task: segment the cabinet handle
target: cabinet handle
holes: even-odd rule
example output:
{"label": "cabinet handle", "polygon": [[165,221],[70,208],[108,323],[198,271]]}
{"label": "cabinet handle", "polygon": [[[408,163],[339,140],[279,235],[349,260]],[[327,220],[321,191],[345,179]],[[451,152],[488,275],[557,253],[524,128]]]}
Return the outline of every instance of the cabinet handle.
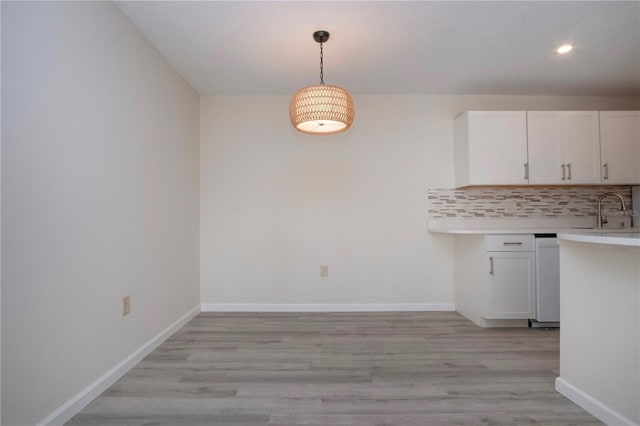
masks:
{"label": "cabinet handle", "polygon": [[526,163],[524,165],[525,174],[524,175],[524,179],[527,180],[529,179],[529,165],[530,164]]}
{"label": "cabinet handle", "polygon": [[489,256],[490,267],[489,274],[493,275],[494,274],[493,257],[492,255],[490,258]]}
{"label": "cabinet handle", "polygon": [[567,163],[567,171],[568,173],[567,180],[571,180],[572,178],[571,168],[571,164],[569,163]]}
{"label": "cabinet handle", "polygon": [[520,242],[503,242],[503,245],[521,245],[524,243]]}
{"label": "cabinet handle", "polygon": [[560,179],[565,180],[566,180],[566,173],[565,164],[563,164],[561,165],[562,171],[562,178]]}
{"label": "cabinet handle", "polygon": [[604,171],[604,175],[603,179],[609,179],[608,174],[608,163],[604,163],[603,166]]}

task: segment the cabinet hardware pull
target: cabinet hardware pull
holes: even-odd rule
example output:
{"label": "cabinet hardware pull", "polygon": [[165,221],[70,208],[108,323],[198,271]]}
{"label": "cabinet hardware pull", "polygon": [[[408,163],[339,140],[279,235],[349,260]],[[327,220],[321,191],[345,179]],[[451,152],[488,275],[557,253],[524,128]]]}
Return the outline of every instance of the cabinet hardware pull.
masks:
{"label": "cabinet hardware pull", "polygon": [[529,179],[529,165],[530,164],[526,163],[524,165],[525,172],[524,179],[527,180]]}
{"label": "cabinet hardware pull", "polygon": [[489,274],[493,275],[494,274],[493,257],[492,255],[490,258],[489,256],[490,266]]}
{"label": "cabinet hardware pull", "polygon": [[565,180],[566,180],[566,173],[565,164],[563,164],[561,165],[562,171],[562,178],[560,179]]}
{"label": "cabinet hardware pull", "polygon": [[567,163],[567,171],[568,173],[567,180],[571,180],[572,178],[571,167],[571,163]]}
{"label": "cabinet hardware pull", "polygon": [[520,242],[503,242],[503,245],[521,245],[524,243]]}
{"label": "cabinet hardware pull", "polygon": [[609,179],[608,174],[608,163],[604,163],[603,166],[604,171],[604,175],[603,179]]}

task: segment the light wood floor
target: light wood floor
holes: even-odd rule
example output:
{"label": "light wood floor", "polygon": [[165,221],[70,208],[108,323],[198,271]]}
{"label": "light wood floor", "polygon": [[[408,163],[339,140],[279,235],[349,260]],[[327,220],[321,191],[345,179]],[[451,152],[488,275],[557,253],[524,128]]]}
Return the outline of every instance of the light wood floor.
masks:
{"label": "light wood floor", "polygon": [[519,424],[572,425],[600,424],[597,420],[554,391],[554,380],[558,373],[559,331],[543,329],[481,329],[456,313],[428,312],[424,313],[202,313],[159,347],[68,423],[72,425],[437,425]]}

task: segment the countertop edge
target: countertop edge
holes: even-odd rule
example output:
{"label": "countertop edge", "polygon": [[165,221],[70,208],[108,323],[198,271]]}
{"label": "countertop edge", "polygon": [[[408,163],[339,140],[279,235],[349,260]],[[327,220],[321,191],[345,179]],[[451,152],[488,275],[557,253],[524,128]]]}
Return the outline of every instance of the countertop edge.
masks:
{"label": "countertop edge", "polygon": [[557,237],[561,241],[585,243],[613,246],[636,247],[640,247],[640,231],[636,229],[635,232],[619,232],[613,233],[604,231],[600,231],[596,233],[582,232],[573,232],[576,231],[558,233]]}
{"label": "countertop edge", "polygon": [[462,235],[508,234],[573,233],[595,234],[600,233],[621,233],[640,232],[640,227],[622,228],[595,228],[592,218],[573,218],[571,219],[557,219],[527,220],[499,219],[493,220],[481,219],[477,220],[461,219],[439,219],[427,221],[427,231],[431,233]]}
{"label": "countertop edge", "polygon": [[556,234],[562,232],[569,232],[576,231],[576,229],[559,228],[524,228],[520,229],[516,228],[504,228],[492,229],[489,228],[485,229],[428,229],[429,232],[435,233],[455,235],[471,235],[478,234],[476,235],[495,234],[532,234],[551,233]]}

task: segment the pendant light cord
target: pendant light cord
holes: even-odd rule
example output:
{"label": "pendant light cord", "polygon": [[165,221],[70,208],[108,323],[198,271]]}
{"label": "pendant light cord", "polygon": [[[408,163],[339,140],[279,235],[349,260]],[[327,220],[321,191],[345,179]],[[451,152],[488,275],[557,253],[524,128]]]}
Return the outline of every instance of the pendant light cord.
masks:
{"label": "pendant light cord", "polygon": [[321,41],[320,46],[320,80],[321,84],[324,84],[323,73],[323,44]]}

